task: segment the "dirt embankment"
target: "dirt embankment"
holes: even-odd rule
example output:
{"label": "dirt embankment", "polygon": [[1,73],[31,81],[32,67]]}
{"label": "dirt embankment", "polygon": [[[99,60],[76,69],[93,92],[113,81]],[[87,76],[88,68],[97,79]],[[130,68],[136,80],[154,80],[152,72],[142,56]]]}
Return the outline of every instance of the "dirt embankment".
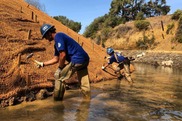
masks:
{"label": "dirt embankment", "polygon": [[[57,28],[57,32],[63,32],[71,37],[83,47],[90,57],[89,70],[90,82],[96,82],[100,81],[104,78],[109,79],[114,77],[102,71],[101,67],[104,61],[105,51],[102,47],[92,42],[92,40],[85,38],[62,24],[46,14],[32,6],[27,4],[24,0],[12,0],[14,1],[0,0],[0,23],[1,27],[0,32],[0,54],[1,52],[0,61],[0,102],[1,106],[5,106],[12,105],[18,102],[19,103],[22,101],[35,99],[35,94],[40,90],[46,88],[53,88],[54,77],[54,73],[58,65],[47,66],[43,68],[37,68],[31,59],[26,59],[27,55],[34,52],[33,58],[39,61],[46,61],[52,59],[54,52],[53,48],[54,46],[54,42],[50,43],[46,40],[42,40],[40,31],[40,27],[45,23],[48,23],[53,25]],[[77,82],[75,76],[67,81],[68,83]]]}

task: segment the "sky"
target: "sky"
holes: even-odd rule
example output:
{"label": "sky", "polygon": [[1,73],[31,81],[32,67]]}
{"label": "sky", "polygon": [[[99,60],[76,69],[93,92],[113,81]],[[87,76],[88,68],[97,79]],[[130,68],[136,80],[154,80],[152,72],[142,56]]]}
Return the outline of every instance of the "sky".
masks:
{"label": "sky", "polygon": [[[45,7],[46,13],[50,16],[65,16],[70,20],[72,20],[76,22],[80,22],[82,26],[82,28],[79,33],[82,34],[87,26],[89,26],[94,20],[94,19],[104,15],[108,13],[110,8],[110,5],[112,0],[39,0],[40,4],[44,5]],[[169,14],[175,13],[174,12],[178,9],[182,9],[182,0],[166,0],[167,4],[167,5],[171,6],[171,10]]]}

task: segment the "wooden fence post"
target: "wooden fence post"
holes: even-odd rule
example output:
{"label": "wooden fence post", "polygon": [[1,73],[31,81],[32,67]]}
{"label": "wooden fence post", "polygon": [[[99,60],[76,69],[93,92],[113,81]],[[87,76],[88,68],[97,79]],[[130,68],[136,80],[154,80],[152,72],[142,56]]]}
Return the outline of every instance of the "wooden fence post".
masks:
{"label": "wooden fence post", "polygon": [[31,75],[27,74],[26,77],[26,86],[30,86],[31,84]]}
{"label": "wooden fence post", "polygon": [[94,49],[94,41],[92,45],[93,51]]}
{"label": "wooden fence post", "polygon": [[31,37],[31,30],[28,31],[27,39],[28,41]]}
{"label": "wooden fence post", "polygon": [[37,15],[35,15],[35,22],[37,22]]}
{"label": "wooden fence post", "polygon": [[19,53],[18,56],[18,68],[20,66],[21,62],[21,53]]}
{"label": "wooden fence post", "polygon": [[164,31],[163,21],[161,21],[162,30]]}
{"label": "wooden fence post", "polygon": [[22,10],[22,6],[20,9],[21,14],[23,11]]}
{"label": "wooden fence post", "polygon": [[82,41],[81,45],[83,48],[83,44],[84,44]]}
{"label": "wooden fence post", "polygon": [[77,41],[79,44],[79,38],[78,36],[78,41]]}
{"label": "wooden fence post", "polygon": [[34,12],[32,12],[31,17],[32,20],[34,20]]}
{"label": "wooden fence post", "polygon": [[165,39],[164,34],[162,34],[162,38]]}

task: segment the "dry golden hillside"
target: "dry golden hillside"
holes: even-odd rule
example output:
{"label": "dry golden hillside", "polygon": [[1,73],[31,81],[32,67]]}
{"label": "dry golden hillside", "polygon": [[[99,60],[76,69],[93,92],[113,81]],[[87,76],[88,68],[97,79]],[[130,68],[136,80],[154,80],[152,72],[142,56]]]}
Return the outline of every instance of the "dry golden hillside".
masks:
{"label": "dry golden hillside", "polygon": [[[9,1],[5,0],[0,0],[0,23],[1,27],[0,32],[0,54],[1,52],[0,61],[0,102],[2,99],[6,99],[13,96],[20,96],[20,94],[24,94],[28,89],[30,91],[34,89],[47,88],[54,86],[50,80],[52,80],[55,78],[53,76],[56,69],[57,69],[57,65],[50,66],[38,69],[30,58],[28,61],[26,58],[28,54],[33,53],[33,58],[40,61],[45,61],[53,58],[53,47],[54,43],[50,43],[46,40],[41,40],[40,28],[43,23],[48,23],[54,25],[57,29],[57,31],[63,32],[67,34],[73,38],[86,50],[90,57],[89,71],[90,81],[93,82],[101,81],[104,78],[108,79],[114,77],[109,74],[101,70],[101,67],[104,61],[105,54],[105,49],[95,44],[89,39],[87,39],[75,32],[68,28],[46,14],[38,10],[34,7],[24,2],[24,0],[13,0]],[[69,80],[74,82],[76,79],[74,78]]]}
{"label": "dry golden hillside", "polygon": [[[182,44],[175,42],[173,42],[173,40],[175,36],[176,30],[178,26],[178,21],[173,20],[171,19],[171,15],[166,15],[168,16],[163,16],[153,17],[146,19],[146,20],[150,22],[150,25],[148,30],[144,31],[140,31],[135,28],[134,23],[133,21],[129,22],[125,23],[127,24],[122,24],[114,28],[114,29],[111,36],[106,42],[106,46],[113,46],[114,48],[121,49],[136,49],[136,43],[141,37],[142,39],[144,35],[150,38],[153,36],[154,36],[155,40],[155,46],[151,46],[153,47],[147,49],[151,50],[158,51],[182,51]],[[174,24],[174,27],[170,30],[169,34],[166,34],[166,32],[168,28],[167,26],[171,24]],[[162,28],[163,25],[163,30]]]}

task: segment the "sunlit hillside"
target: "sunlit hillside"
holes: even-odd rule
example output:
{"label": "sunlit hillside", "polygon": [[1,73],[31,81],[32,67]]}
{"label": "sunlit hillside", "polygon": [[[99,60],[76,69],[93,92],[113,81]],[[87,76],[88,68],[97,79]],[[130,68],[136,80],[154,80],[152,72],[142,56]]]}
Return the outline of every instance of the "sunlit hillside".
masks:
{"label": "sunlit hillside", "polygon": [[[175,33],[176,35],[176,30],[178,26],[178,21],[174,20],[171,19],[171,15],[165,15],[167,16],[162,16],[154,17],[146,19],[146,20],[150,22],[150,26],[149,26],[148,30],[143,31],[145,30],[139,31],[134,25],[134,21],[127,22],[126,24],[122,24],[114,28],[111,35],[104,45],[108,46],[112,46],[117,49],[131,49],[129,50],[138,49],[143,49],[141,48],[137,48],[136,46],[136,42],[143,39],[144,37],[145,36],[149,38],[150,40],[153,36],[154,38],[154,44],[153,44],[148,48],[146,49],[148,50],[175,51],[182,51],[182,44],[175,41],[174,42]],[[173,23],[174,27],[167,33],[168,27],[170,25],[172,25]]]}
{"label": "sunlit hillside", "polygon": [[[103,80],[103,78],[109,79],[114,77],[113,76],[101,70],[101,65],[105,62],[104,58],[106,54],[105,49],[100,46],[95,44],[92,40],[85,38],[62,24],[41,11],[21,0],[13,0],[9,1],[5,0],[0,0],[0,23],[1,27],[0,32],[0,54],[1,52],[0,61],[0,100],[16,95],[25,90],[30,89],[44,88],[53,86],[50,80],[54,80],[54,73],[58,65],[49,66],[42,68],[37,68],[34,64],[32,60],[26,58],[28,54],[33,53],[33,58],[39,61],[46,61],[53,58],[54,52],[53,48],[54,42],[50,43],[46,40],[42,40],[40,32],[40,28],[44,23],[48,23],[53,25],[57,28],[57,32],[63,32],[67,34],[73,38],[83,47],[90,56],[89,71],[90,81],[95,82]],[[67,81],[71,81],[75,82],[78,79],[73,78]]]}

